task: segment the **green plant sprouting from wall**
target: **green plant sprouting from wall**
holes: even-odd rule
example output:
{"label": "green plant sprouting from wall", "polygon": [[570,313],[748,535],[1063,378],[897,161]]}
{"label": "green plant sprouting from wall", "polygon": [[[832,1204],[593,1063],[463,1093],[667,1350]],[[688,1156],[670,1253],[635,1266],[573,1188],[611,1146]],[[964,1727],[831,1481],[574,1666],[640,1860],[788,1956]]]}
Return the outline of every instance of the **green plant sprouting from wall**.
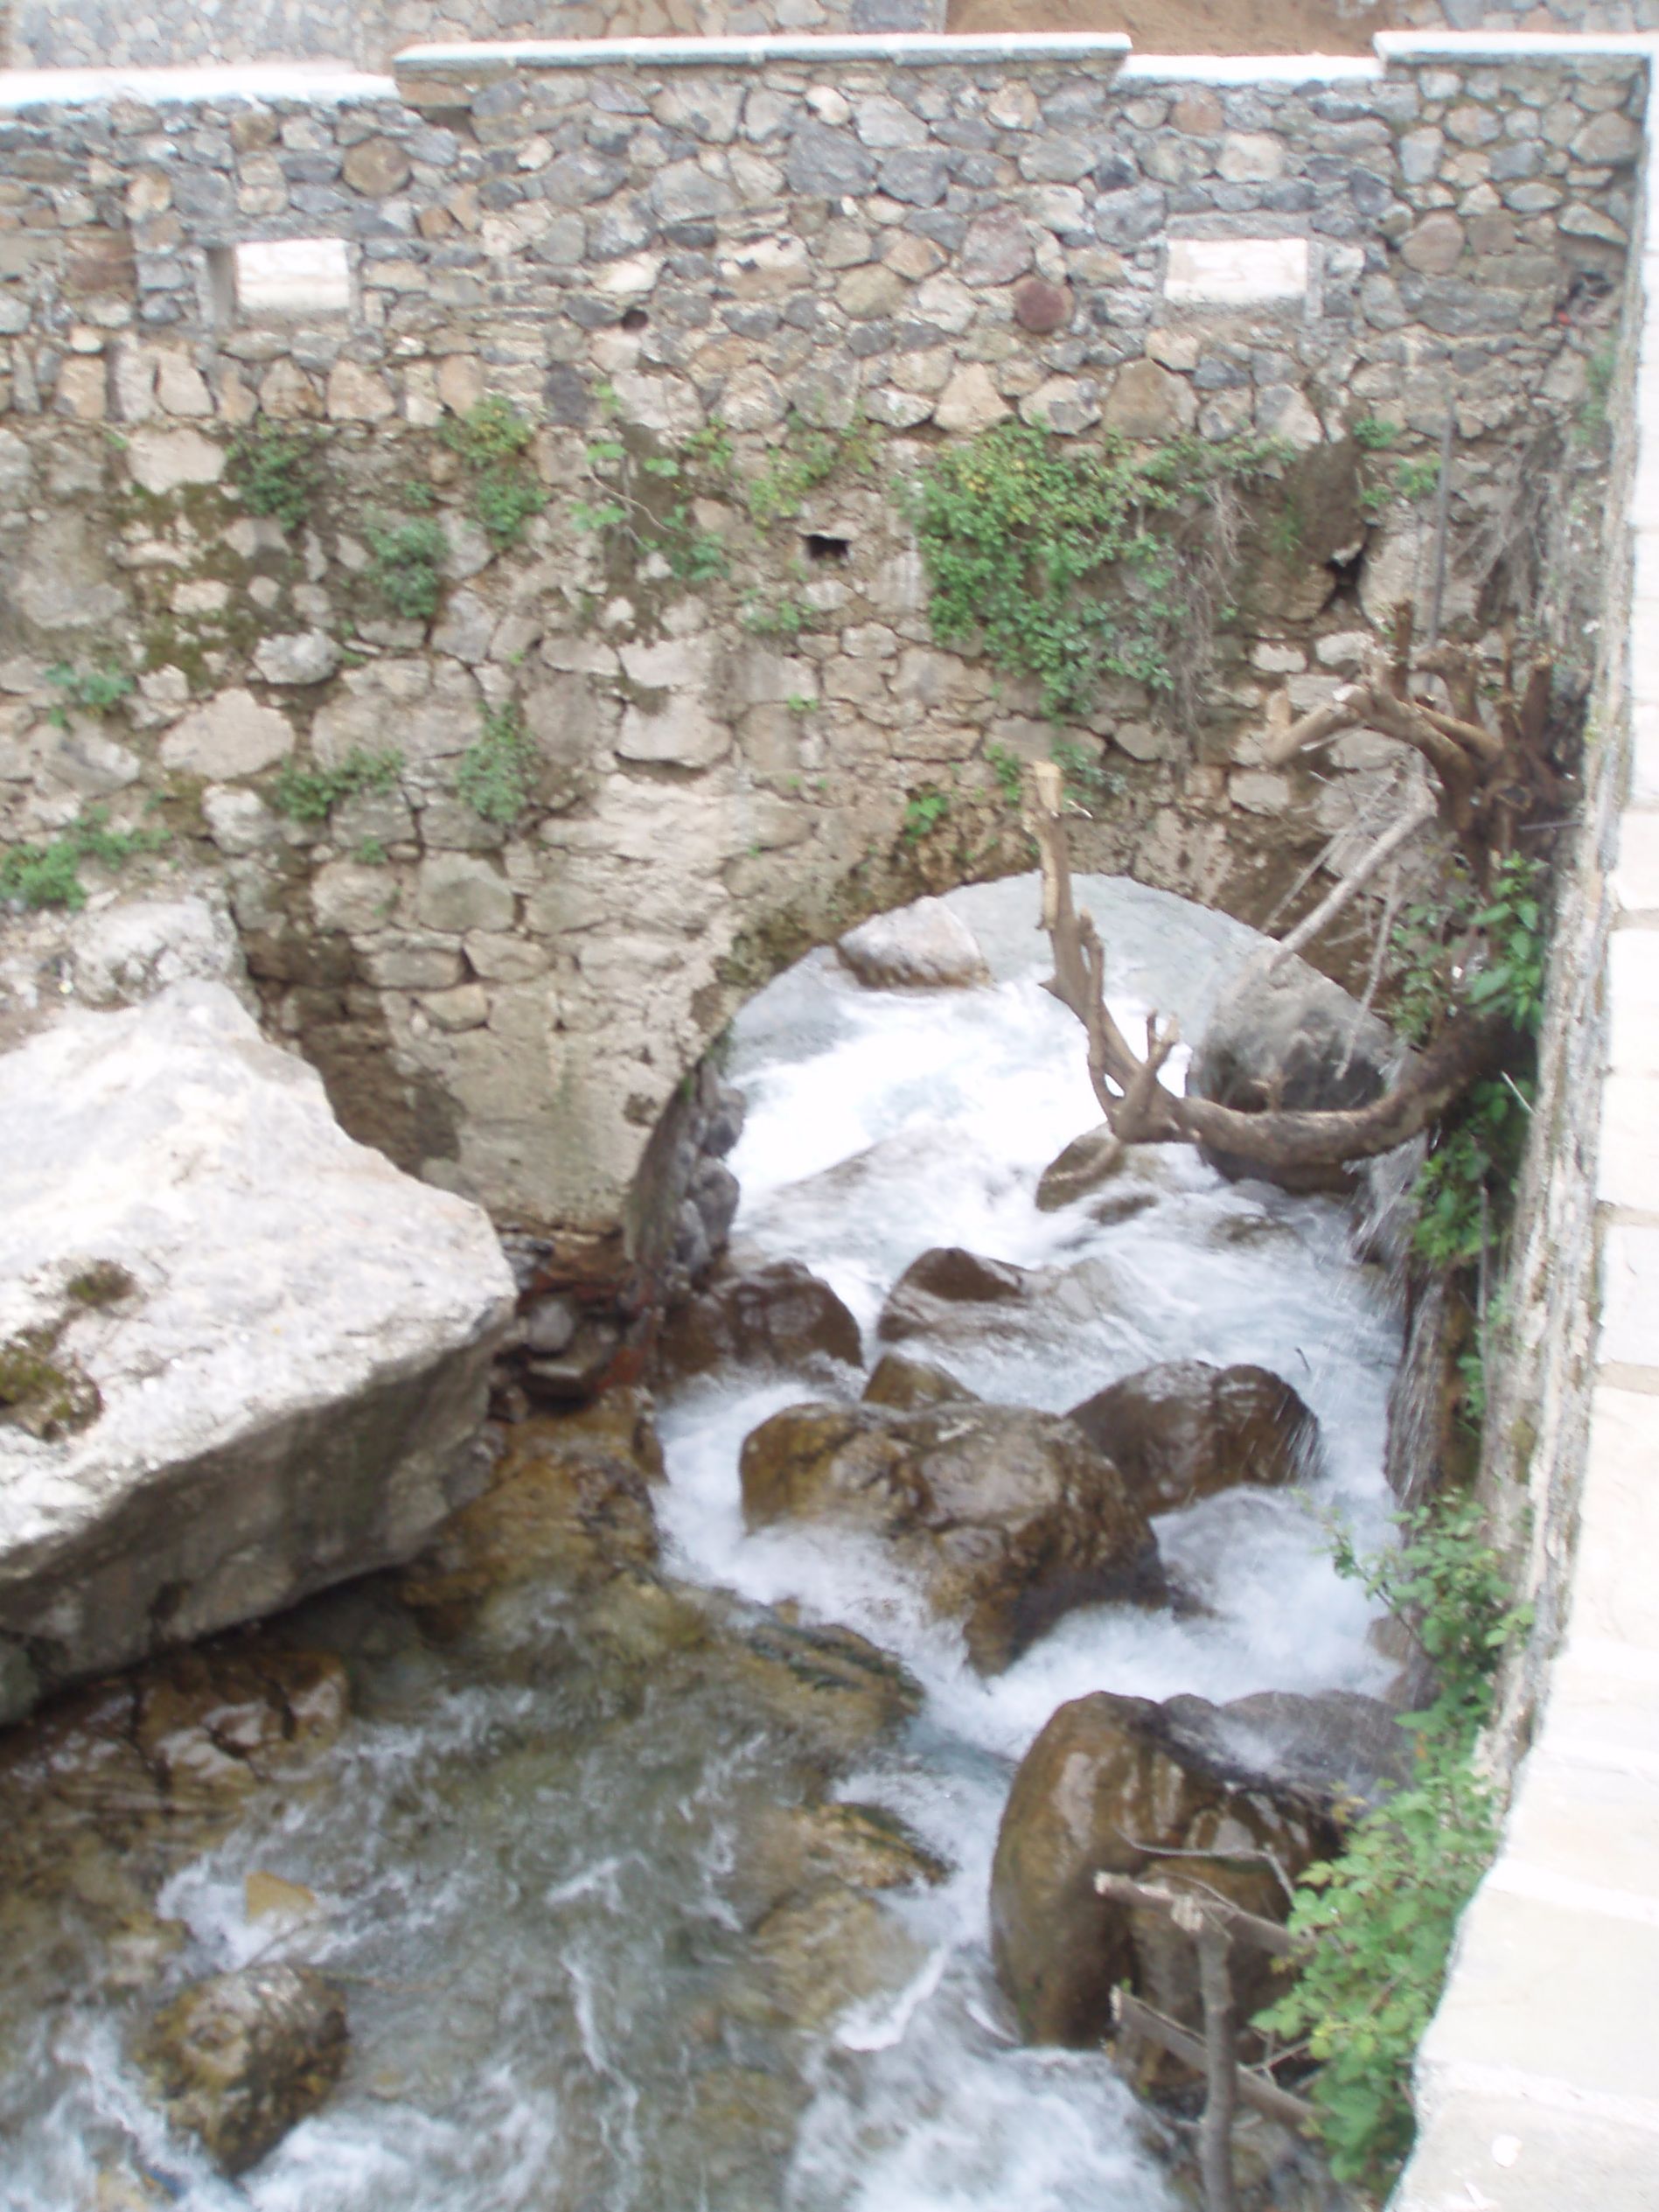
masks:
{"label": "green plant sprouting from wall", "polygon": [[795,413],[787,421],[783,443],[772,450],[762,468],[743,487],[749,517],[763,531],[779,520],[794,518],[812,492],[843,471],[868,478],[875,468],[875,426],[860,415],[845,428],[812,426]]}
{"label": "green plant sprouting from wall", "polygon": [[1310,2090],[1319,2132],[1338,2179],[1384,2187],[1411,2146],[1410,2074],[1413,2055],[1438,2000],[1457,1922],[1495,1846],[1497,1808],[1492,1790],[1471,1762],[1476,1739],[1490,1712],[1494,1671],[1530,1622],[1527,1609],[1515,1603],[1501,1558],[1485,1543],[1479,1506],[1464,1497],[1404,1515],[1399,1547],[1362,1557],[1347,1533],[1337,1533],[1335,1565],[1400,1618],[1434,1671],[1438,1693],[1428,1709],[1400,1717],[1415,1753],[1408,1782],[1351,1826],[1342,1855],[1307,1868],[1298,1885],[1289,1927],[1306,1944],[1296,1981],[1256,2023],[1284,2045],[1303,2049],[1320,2067]]}
{"label": "green plant sprouting from wall", "polygon": [[356,747],[338,763],[304,766],[289,760],[279,770],[272,785],[271,799],[277,810],[294,820],[310,823],[325,822],[337,805],[363,792],[387,793],[396,785],[403,757],[394,748],[373,753]]}
{"label": "green plant sprouting from wall", "polygon": [[538,757],[537,750],[517,705],[511,702],[484,711],[481,737],[462,756],[456,774],[456,792],[483,820],[509,827],[519,820],[533,799]]}
{"label": "green plant sprouting from wall", "polygon": [[695,587],[720,581],[729,572],[729,553],[723,535],[698,520],[698,497],[724,491],[733,453],[728,436],[718,423],[691,434],[673,451],[664,450],[652,435],[615,420],[614,410],[604,434],[589,441],[584,452],[591,485],[570,507],[572,525],[583,534],[610,535],[621,541],[637,556],[659,555],[679,582]]}
{"label": "green plant sprouting from wall", "polygon": [[441,524],[429,516],[381,526],[370,526],[366,534],[370,557],[368,581],[385,607],[401,619],[427,622],[436,611],[442,596],[442,566],[449,548]]}
{"label": "green plant sprouting from wall", "polygon": [[318,491],[316,434],[261,418],[256,424],[240,431],[231,440],[227,469],[247,510],[259,516],[274,518],[290,534],[308,518]]}
{"label": "green plant sprouting from wall", "polygon": [[93,806],[45,842],[21,842],[0,850],[0,900],[32,909],[61,908],[79,911],[87,900],[80,873],[83,860],[115,869],[136,855],[158,852],[171,841],[162,830],[111,828],[107,807]]}
{"label": "green plant sprouting from wall", "polygon": [[46,680],[61,694],[49,710],[48,720],[55,728],[66,729],[72,708],[99,716],[119,706],[136,688],[135,678],[111,660],[96,666],[79,666],[67,663],[54,664],[46,670]]}
{"label": "green plant sprouting from wall", "polygon": [[1087,712],[1104,678],[1118,675],[1168,694],[1207,651],[1209,628],[1224,615],[1237,521],[1222,512],[1230,492],[1280,457],[1272,443],[1251,437],[1214,442],[1181,436],[1143,452],[1111,436],[1087,445],[1021,422],[1003,422],[939,451],[912,479],[907,501],[931,584],[931,625],[940,643],[959,648],[979,644],[994,666],[1039,681],[1044,712],[1061,722]]}
{"label": "green plant sprouting from wall", "polygon": [[1478,1263],[1500,1236],[1524,1148],[1533,1099],[1533,1046],[1542,1014],[1545,959],[1544,867],[1539,860],[1513,854],[1495,865],[1488,895],[1482,899],[1465,871],[1458,870],[1443,897],[1410,908],[1393,934],[1395,1027],[1414,1045],[1429,1042],[1459,1007],[1502,1017],[1518,1043],[1516,1064],[1473,1085],[1443,1123],[1418,1179],[1413,1241],[1419,1255],[1433,1268],[1454,1269]]}
{"label": "green plant sprouting from wall", "polygon": [[439,438],[462,459],[471,478],[474,514],[497,552],[519,542],[529,520],[545,507],[547,496],[535,472],[530,451],[535,426],[501,394],[488,394],[479,400],[464,416],[446,416],[439,428]]}

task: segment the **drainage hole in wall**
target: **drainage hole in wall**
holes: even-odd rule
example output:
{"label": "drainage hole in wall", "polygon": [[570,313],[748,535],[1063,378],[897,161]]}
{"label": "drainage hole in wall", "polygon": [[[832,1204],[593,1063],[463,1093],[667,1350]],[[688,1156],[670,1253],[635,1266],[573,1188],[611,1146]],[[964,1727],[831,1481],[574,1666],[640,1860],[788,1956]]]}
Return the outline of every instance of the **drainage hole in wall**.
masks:
{"label": "drainage hole in wall", "polygon": [[850,558],[851,541],[847,537],[810,531],[803,535],[804,550],[808,560],[820,563],[844,563]]}
{"label": "drainage hole in wall", "polygon": [[619,326],[623,331],[634,331],[646,328],[649,317],[645,308],[635,306],[626,310],[619,317]]}

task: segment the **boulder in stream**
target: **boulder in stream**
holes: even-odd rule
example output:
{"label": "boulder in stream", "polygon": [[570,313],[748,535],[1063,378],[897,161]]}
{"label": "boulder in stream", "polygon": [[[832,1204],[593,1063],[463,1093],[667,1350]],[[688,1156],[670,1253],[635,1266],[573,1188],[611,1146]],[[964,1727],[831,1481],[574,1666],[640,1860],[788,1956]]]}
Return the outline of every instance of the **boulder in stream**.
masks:
{"label": "boulder in stream", "polygon": [[[1163,1703],[1098,1692],[1058,1707],[1021,1763],[1002,1819],[991,1881],[992,1934],[995,1969],[1028,2041],[1090,2048],[1112,2032],[1111,1992],[1123,1980],[1168,2016],[1196,2026],[1202,2014],[1192,1947],[1163,1918],[1096,1895],[1094,1874],[1108,1870],[1178,1888],[1198,1885],[1265,1917],[1283,1921],[1289,1907],[1286,1884],[1339,1846],[1342,1821],[1404,1775],[1408,1743],[1388,1711],[1367,1698],[1274,1693],[1220,1706],[1188,1696]],[[1272,1994],[1267,1966],[1255,1954],[1235,1950],[1233,1972],[1244,2018]]]}
{"label": "boulder in stream", "polygon": [[1318,1445],[1318,1422],[1294,1390],[1279,1378],[1258,1366],[1242,1364],[1221,1368],[1199,1360],[1166,1362],[1121,1379],[1071,1408],[1068,1416],[1093,1444],[1113,1460],[1138,1502],[1148,1514],[1161,1514],[1239,1484],[1282,1488],[1310,1473]]}
{"label": "boulder in stream", "polygon": [[347,2039],[345,2011],[338,1992],[310,1970],[272,1964],[253,1966],[192,1984],[156,2017],[140,2046],[139,2061],[153,2081],[171,2125],[196,2135],[221,2169],[232,2179],[252,2167],[300,2121],[324,2103],[343,2070]]}
{"label": "boulder in stream", "polygon": [[976,1404],[896,1410],[815,1403],[787,1408],[761,1425],[746,1441],[740,1461],[744,1508],[752,1526],[792,1518],[833,1522],[880,1538],[919,1580],[935,1612],[961,1622],[972,1663],[986,1674],[1002,1670],[1064,1613],[1080,1605],[1113,1601],[1158,1604],[1169,1594],[1152,1531],[1114,1467],[1066,1420],[1020,1408]]}
{"label": "boulder in stream", "polygon": [[856,1319],[832,1287],[795,1260],[780,1260],[726,1273],[675,1310],[666,1322],[659,1348],[663,1370],[679,1381],[729,1364],[764,1364],[788,1369],[812,1369],[826,1359],[855,1368],[862,1363],[862,1347]]}
{"label": "boulder in stream", "polygon": [[491,1355],[512,1313],[512,1280],[488,1219],[474,1204],[410,1178],[338,1127],[314,1070],[265,1040],[225,985],[191,980],[121,1012],[69,1012],[0,1060],[0,1636],[24,1644],[43,1686],[136,1659],[151,1649],[272,1612],[324,1586],[408,1557],[488,1472],[478,1444]]}
{"label": "boulder in stream", "polygon": [[937,1247],[924,1253],[905,1269],[887,1299],[877,1324],[877,1335],[885,1341],[949,1331],[959,1307],[1019,1306],[1028,1299],[1034,1271],[985,1258],[960,1247]]}
{"label": "boulder in stream", "polygon": [[865,1403],[906,1409],[937,1404],[978,1402],[977,1395],[942,1367],[896,1352],[884,1353],[868,1377],[861,1396]]}
{"label": "boulder in stream", "polygon": [[843,935],[835,948],[842,960],[864,984],[879,988],[966,987],[990,982],[990,972],[979,946],[967,925],[939,897],[925,897],[906,907],[876,917]]}
{"label": "boulder in stream", "polygon": [[[1246,974],[1217,1008],[1192,1057],[1186,1084],[1187,1093],[1245,1112],[1351,1110],[1380,1097],[1404,1051],[1391,1030],[1342,988],[1300,961],[1287,961],[1269,971]],[[1355,1186],[1352,1173],[1340,1165],[1271,1169],[1228,1150],[1201,1147],[1205,1160],[1230,1180],[1257,1179],[1293,1192],[1348,1192]]]}

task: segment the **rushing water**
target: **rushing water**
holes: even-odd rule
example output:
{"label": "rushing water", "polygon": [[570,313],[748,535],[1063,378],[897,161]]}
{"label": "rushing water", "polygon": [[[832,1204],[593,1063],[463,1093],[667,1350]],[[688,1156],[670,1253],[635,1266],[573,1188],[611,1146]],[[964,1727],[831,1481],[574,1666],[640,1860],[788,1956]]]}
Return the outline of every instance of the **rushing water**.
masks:
{"label": "rushing water", "polygon": [[[532,1594],[491,1643],[434,1651],[381,1585],[337,1594],[305,1608],[296,1634],[347,1654],[355,1718],[303,1790],[267,1789],[228,1837],[182,1861],[157,1860],[160,1914],[185,1930],[165,1985],[269,1954],[320,1964],[348,1990],[353,2053],[336,2097],[236,2186],[162,2129],[124,2054],[133,2020],[157,1991],[124,1987],[100,1962],[108,1921],[66,1899],[13,1942],[0,2034],[0,2209],[47,2212],[171,2202],[213,2212],[1161,2212],[1174,2204],[1152,2125],[1098,2056],[1019,2048],[988,1972],[986,1901],[989,1863],[1013,1763],[1059,1702],[1096,1687],[1158,1696],[1382,1686],[1363,1601],[1330,1570],[1319,1515],[1338,1506],[1370,1537],[1384,1525],[1383,1416],[1398,1334],[1382,1286],[1349,1255],[1344,1208],[1220,1181],[1191,1154],[1160,1155],[1144,1210],[1104,1226],[1084,1206],[1039,1215],[1032,1194],[1045,1162],[1095,1119],[1077,1026],[1046,994],[1031,878],[952,895],[986,950],[996,980],[970,993],[875,994],[816,953],[760,995],[736,1025],[730,1072],[750,1099],[739,1151],[741,1251],[802,1260],[841,1292],[867,1334],[894,1279],[921,1250],[947,1243],[1055,1273],[1042,1322],[910,1344],[986,1397],[1057,1410],[1153,1360],[1258,1361],[1288,1378],[1320,1417],[1325,1455],[1307,1497],[1243,1490],[1163,1518],[1160,1546],[1201,1608],[1183,1616],[1104,1608],[1072,1614],[1002,1677],[986,1682],[880,1555],[817,1527],[744,1532],[735,1469],[741,1440],[767,1413],[808,1393],[798,1377],[730,1371],[688,1389],[662,1411],[671,1480],[658,1503],[675,1576],[760,1608],[792,1601],[806,1621],[846,1623],[902,1657],[926,1693],[910,1725],[832,1754],[713,1646],[668,1636],[642,1658],[588,1634],[559,1593]],[[778,1809],[809,1801],[827,1772],[838,1797],[889,1808],[951,1869],[946,1881],[889,1899],[891,1972],[846,2006],[781,2012],[755,1967],[753,1839]],[[1226,919],[1120,882],[1083,887],[1101,917],[1119,1016],[1173,1010],[1192,1036],[1254,940]],[[310,1888],[319,1909],[298,1923],[248,1922],[242,1884],[258,1868]]]}

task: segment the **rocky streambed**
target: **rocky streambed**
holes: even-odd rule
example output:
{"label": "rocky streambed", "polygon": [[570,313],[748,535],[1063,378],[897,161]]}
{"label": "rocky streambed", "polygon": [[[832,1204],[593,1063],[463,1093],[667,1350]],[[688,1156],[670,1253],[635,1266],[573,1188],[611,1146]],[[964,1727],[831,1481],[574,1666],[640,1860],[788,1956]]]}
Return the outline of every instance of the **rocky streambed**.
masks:
{"label": "rocky streambed", "polygon": [[[1227,1182],[1191,1155],[1134,1156],[1106,1183],[1041,1179],[1094,1117],[1076,1025],[1049,997],[1028,880],[951,895],[986,970],[959,987],[882,988],[819,953],[761,994],[736,1025],[728,1073],[749,1103],[733,1162],[744,1195],[725,1270],[669,1334],[658,1395],[621,1390],[580,1415],[537,1414],[510,1430],[493,1483],[409,1567],[316,1596],[275,1622],[79,1692],[0,1742],[0,1938],[8,1963],[0,2039],[6,2212],[171,2203],[276,2212],[507,2211],[1161,2212],[1184,2201],[1177,2131],[1092,2048],[1121,1976],[1173,2012],[1191,2005],[1180,1960],[1093,1895],[1093,1870],[1170,1865],[1166,1852],[1255,1853],[1235,1892],[1259,1909],[1389,1767],[1391,1675],[1362,1597],[1331,1569],[1321,1515],[1337,1508],[1372,1542],[1387,1525],[1384,1436],[1398,1325],[1379,1270],[1353,1258],[1349,1204]],[[1233,987],[1255,940],[1235,924],[1132,885],[1092,883],[1119,1001],[1176,1012],[1195,1036]],[[1246,2130],[1239,2165],[1252,2204],[1320,2205],[1325,2188],[1284,2137]],[[257,2076],[210,2149],[199,2095]]]}

